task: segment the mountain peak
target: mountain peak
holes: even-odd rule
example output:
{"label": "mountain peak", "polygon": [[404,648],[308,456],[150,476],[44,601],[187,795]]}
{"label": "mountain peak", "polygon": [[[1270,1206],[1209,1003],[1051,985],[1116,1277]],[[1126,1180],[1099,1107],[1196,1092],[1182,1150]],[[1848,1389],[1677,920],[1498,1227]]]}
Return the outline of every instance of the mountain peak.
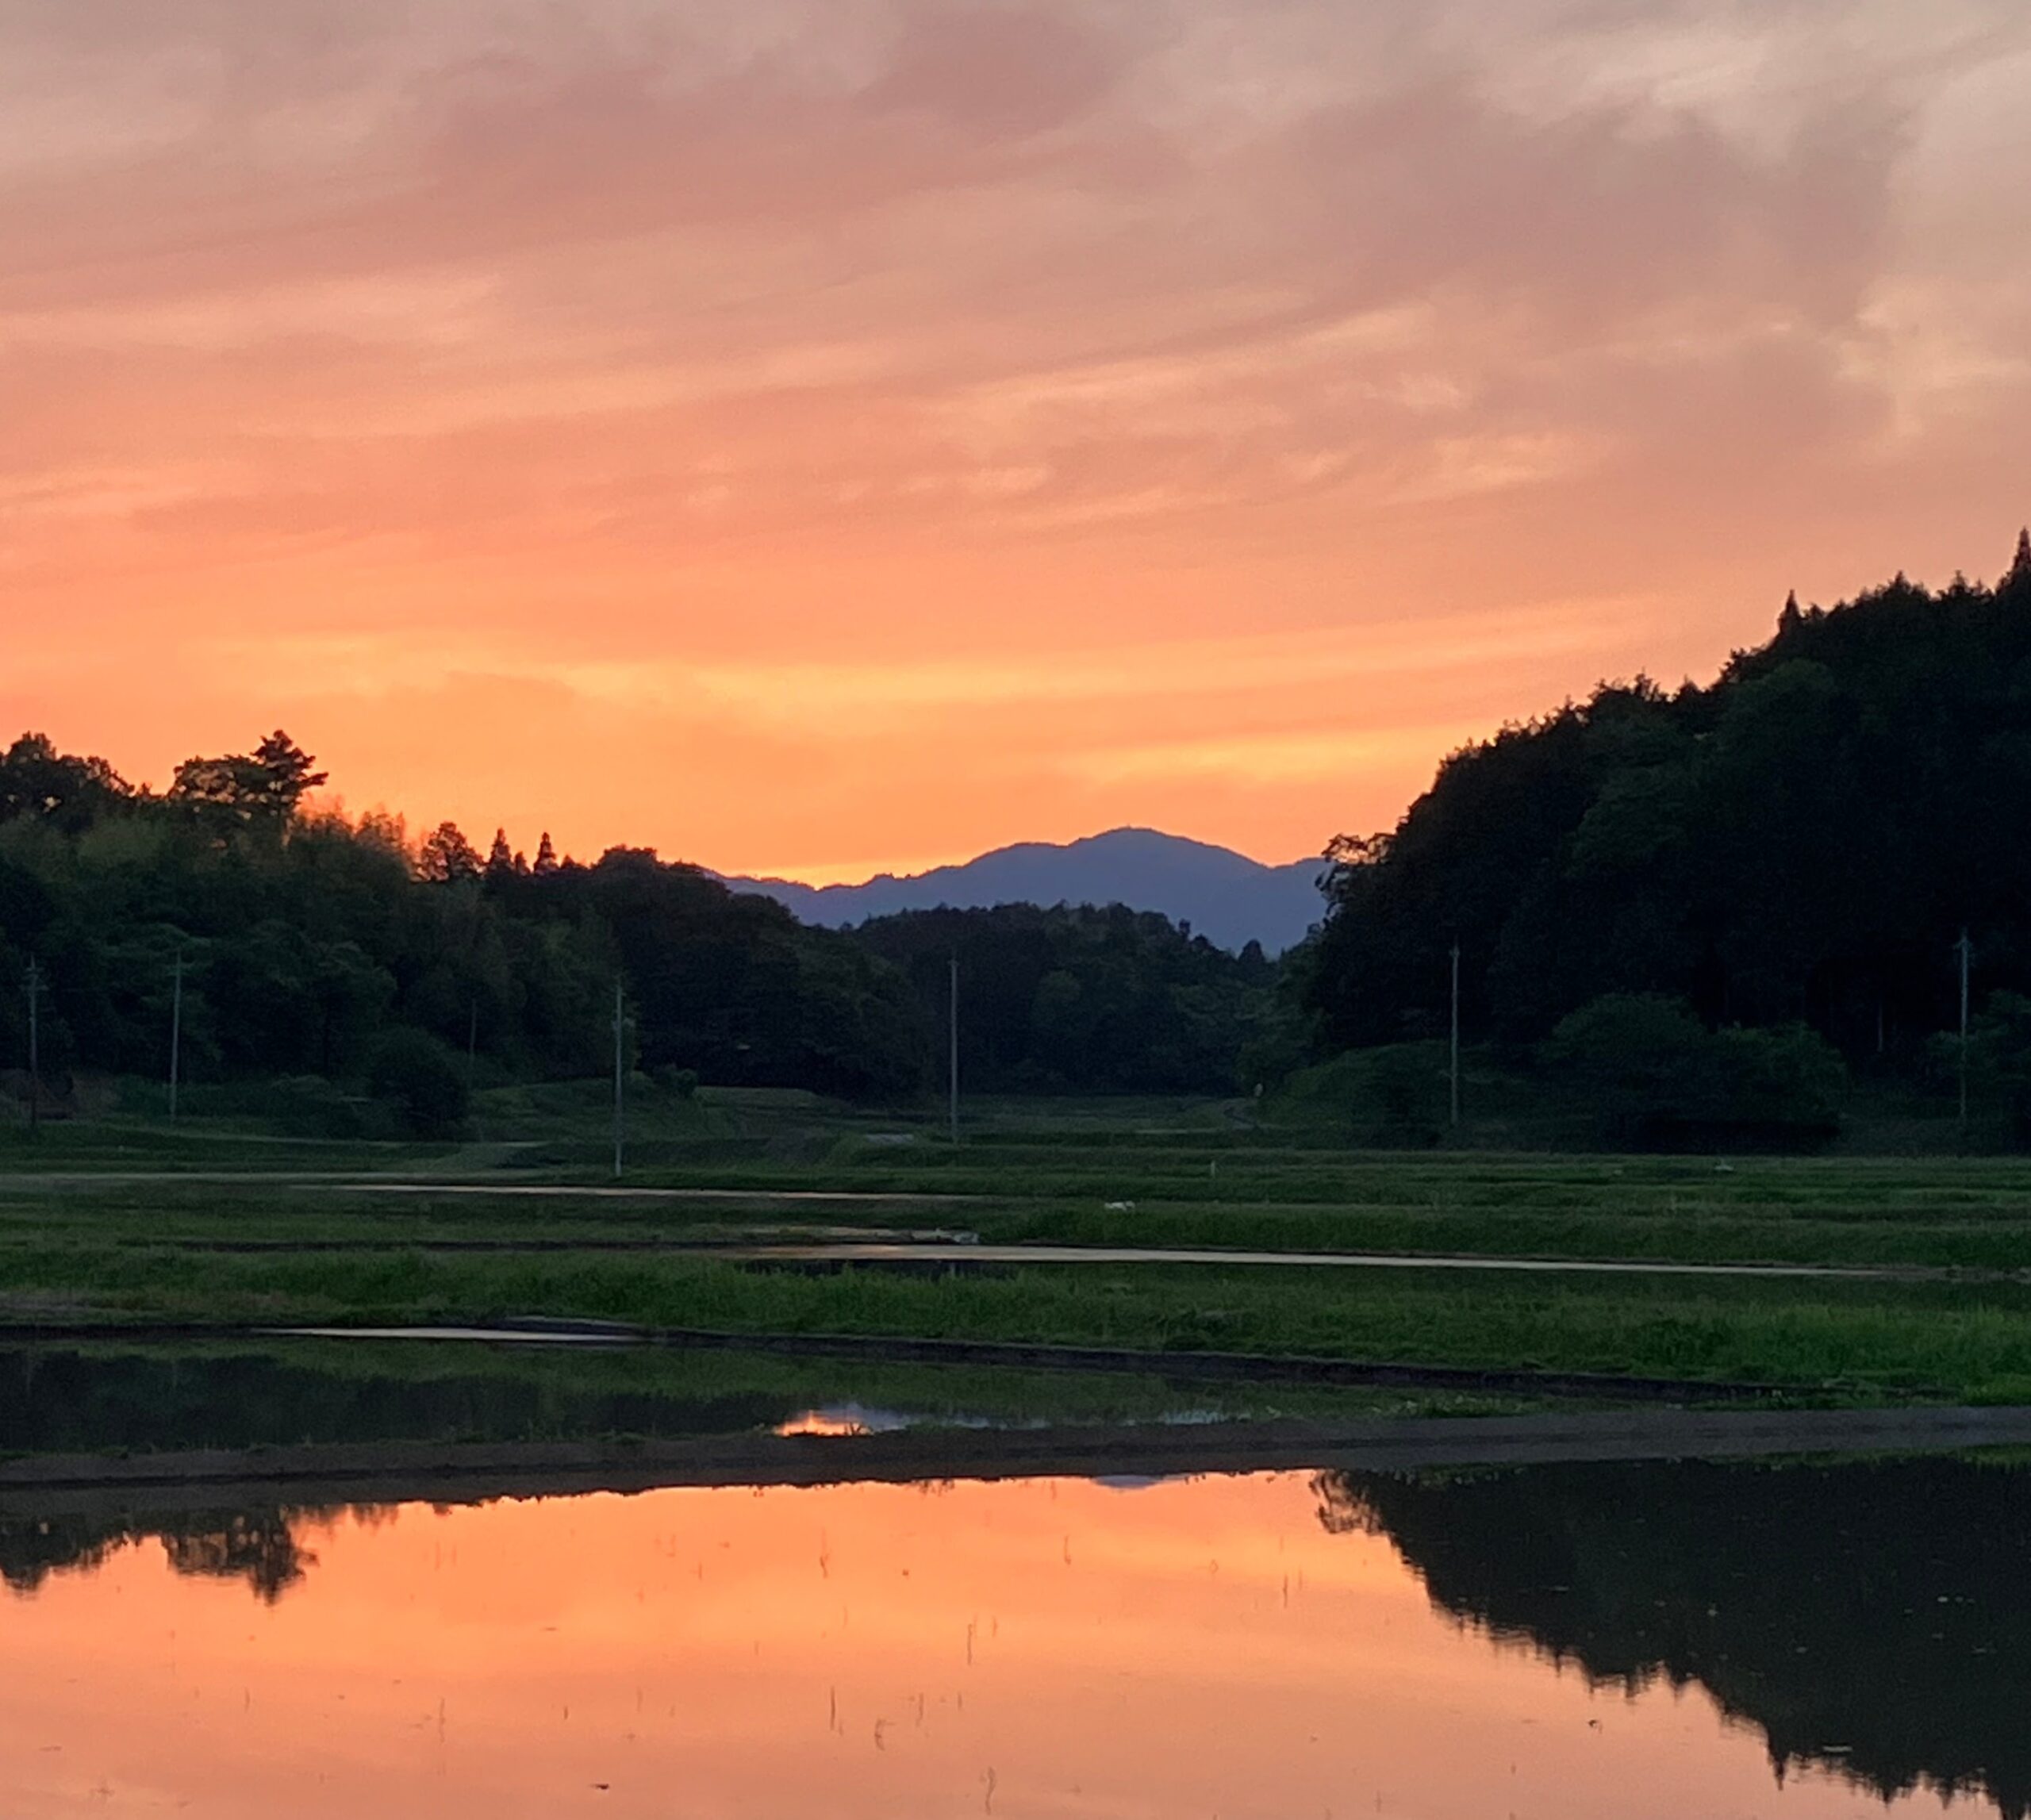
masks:
{"label": "mountain peak", "polygon": [[1127,905],[1184,922],[1216,945],[1238,950],[1253,939],[1273,954],[1295,945],[1324,912],[1316,881],[1324,863],[1310,859],[1273,867],[1224,847],[1150,828],[1123,826],[1063,843],[1020,843],[995,849],[968,862],[905,877],[883,874],[860,885],[816,887],[775,879],[728,878],[731,887],[776,898],[804,922],[839,927],[908,909],[989,908],[1004,904]]}

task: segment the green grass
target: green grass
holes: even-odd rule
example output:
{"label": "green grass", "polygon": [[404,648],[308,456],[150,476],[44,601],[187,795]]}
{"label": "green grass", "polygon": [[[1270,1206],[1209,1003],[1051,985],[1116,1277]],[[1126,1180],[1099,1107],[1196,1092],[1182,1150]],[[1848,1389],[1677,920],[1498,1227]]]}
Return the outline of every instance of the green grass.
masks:
{"label": "green grass", "polygon": [[1044,1267],[936,1279],[866,1270],[813,1275],[662,1256],[448,1257],[402,1250],[376,1255],[216,1256],[166,1250],[17,1245],[0,1254],[0,1306],[27,1315],[77,1312],[105,1319],[271,1323],[478,1320],[531,1311],[743,1333],[890,1335],[1315,1355],[1484,1369],[1538,1369],[1773,1383],[1837,1398],[1933,1396],[2010,1400],[2031,1385],[2031,1288],[2014,1285],[1795,1284],[1485,1277],[1412,1272],[1350,1274],[1149,1266],[1122,1271]]}
{"label": "green grass", "polygon": [[[351,1195],[329,1185],[191,1181],[125,1184],[89,1171],[64,1182],[0,1173],[0,1241],[62,1229],[103,1239],[367,1238],[390,1242],[466,1237],[708,1238],[770,1225],[970,1230],[995,1240],[1708,1262],[1768,1262],[2016,1272],[2031,1270],[2031,1164],[2010,1160],[1894,1161],[1740,1160],[1723,1173],[1710,1160],[1354,1156],[1234,1149],[1207,1154],[1180,1144],[980,1146],[900,1158],[859,1141],[835,1144],[823,1161],[705,1161],[632,1172],[630,1183],[772,1192],[837,1188],[892,1199],[858,1204],[526,1200],[510,1196]],[[583,1169],[527,1169],[470,1151],[428,1157],[321,1156],[304,1167],[368,1173],[504,1184],[607,1179]]]}
{"label": "green grass", "polygon": [[[167,1135],[136,1123],[61,1127],[0,1144],[0,1319],[71,1311],[92,1319],[220,1321],[470,1319],[529,1311],[759,1333],[823,1333],[1091,1343],[1776,1382],[1822,1397],[2031,1397],[2031,1159],[1691,1158],[1349,1152],[1244,1127],[1230,1108],[1146,1103],[1000,1108],[956,1150],[921,1119],[839,1112],[798,1095],[713,1095],[661,1108],[629,1183],[774,1193],[831,1189],[890,1198],[834,1204],[369,1195],[317,1184],[245,1178],[246,1170],[348,1173],[499,1185],[606,1182],[594,1101],[576,1088],[493,1096],[493,1140],[446,1148],[284,1142],[192,1125]],[[862,1270],[824,1277],[746,1269],[673,1253],[440,1254],[421,1249],[436,1240],[705,1240],[787,1228],[955,1229],[992,1240],[1909,1268],[1964,1273],[1957,1280],[1751,1282],[1146,1266],[1022,1269],[936,1280]],[[202,1246],[340,1239],[368,1247],[355,1253],[225,1253]],[[229,1179],[116,1181],[114,1171],[155,1169]]]}

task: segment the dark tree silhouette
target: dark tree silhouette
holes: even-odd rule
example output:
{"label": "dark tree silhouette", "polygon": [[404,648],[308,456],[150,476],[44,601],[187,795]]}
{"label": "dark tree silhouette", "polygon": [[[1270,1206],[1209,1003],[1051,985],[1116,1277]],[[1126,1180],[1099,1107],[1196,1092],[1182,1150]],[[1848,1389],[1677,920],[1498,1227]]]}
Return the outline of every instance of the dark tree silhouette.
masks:
{"label": "dark tree silhouette", "polygon": [[[32,950],[41,969],[41,1056],[50,1080],[81,1069],[156,1077],[168,1034],[172,973],[181,955],[183,1104],[196,1112],[235,1081],[266,1079],[259,1104],[271,1116],[328,1135],[451,1128],[461,1115],[470,1042],[497,1074],[523,1079],[592,1075],[607,1066],[615,969],[628,973],[645,1063],[721,1084],[800,1086],[851,1095],[914,1093],[928,1073],[929,1038],[900,974],[848,935],[799,925],[787,911],[646,852],[618,851],[591,867],[559,860],[547,837],[536,870],[497,843],[488,863],[453,824],[441,824],[410,854],[398,819],[379,812],[353,823],[304,802],[323,774],[286,735],[275,735],[250,753],[189,760],[163,799],[130,789],[99,761],[67,757],[32,735],[0,756],[0,825],[33,817],[36,836],[0,843],[0,977],[21,978]],[[25,1000],[0,992],[0,1055],[24,1051]]]}
{"label": "dark tree silhouette", "polygon": [[313,759],[279,729],[261,740],[252,754],[230,754],[215,758],[192,758],[178,766],[167,800],[188,811],[202,825],[221,836],[247,829],[277,835],[294,817],[309,790],[327,781],[326,774],[315,770]]}
{"label": "dark tree silhouette", "polygon": [[908,975],[926,1027],[937,1030],[946,1016],[950,961],[958,960],[962,980],[961,1068],[964,1080],[985,1091],[1234,1092],[1237,1088],[1243,1050],[1269,1021],[1277,970],[1257,948],[1237,958],[1156,915],[1116,905],[1104,908],[1016,905],[985,909],[909,912],[870,920],[858,931],[859,941]]}
{"label": "dark tree silhouette", "polygon": [[25,817],[39,820],[67,835],[79,833],[114,804],[131,794],[129,788],[103,758],[72,757],[60,754],[45,734],[31,733],[21,735],[0,757],[0,824]]}
{"label": "dark tree silhouette", "polygon": [[417,869],[420,877],[435,883],[452,883],[478,878],[486,868],[476,849],[455,824],[447,821],[442,823],[426,837],[418,852]]}
{"label": "dark tree silhouette", "polygon": [[2017,835],[2031,813],[2031,537],[2018,565],[1991,590],[1962,582],[1933,593],[1903,578],[1832,610],[1787,601],[1770,642],[1734,655],[1713,684],[1667,691],[1644,678],[1615,685],[1455,753],[1387,837],[1334,843],[1329,915],[1307,963],[1307,1003],[1334,1050],[1439,1034],[1446,1023],[1450,946],[1461,946],[1463,1019],[1469,1036],[1534,1044],[1572,1012],[1607,994],[1657,994],[1683,1000],[1708,1027],[1809,1025],[1853,1060],[1913,1064],[1956,1012],[1952,946],[1964,926],[1976,942],[1975,991],[2031,991],[2031,851]]}

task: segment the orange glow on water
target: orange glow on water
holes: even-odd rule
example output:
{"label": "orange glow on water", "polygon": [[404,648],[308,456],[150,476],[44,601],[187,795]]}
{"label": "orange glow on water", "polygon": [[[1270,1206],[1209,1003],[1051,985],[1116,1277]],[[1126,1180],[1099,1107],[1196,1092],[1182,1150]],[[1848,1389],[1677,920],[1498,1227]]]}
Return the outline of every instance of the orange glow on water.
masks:
{"label": "orange glow on water", "polygon": [[[1826,1777],[1795,1775],[1780,1791],[1756,1735],[1724,1726],[1701,1693],[1608,1694],[1440,1618],[1386,1542],[1322,1530],[1308,1480],[1288,1475],[1114,1488],[1081,1481],[600,1496],[340,1519],[300,1536],[317,1557],[306,1578],[265,1606],[242,1583],[175,1577],[152,1542],[0,1602],[0,1780],[10,1820],[177,1810],[207,1817],[668,1816],[1026,1817],[1418,1815],[1427,1820],[1618,1820],[1636,1813],[1844,1820],[1879,1805]],[[1916,1795],[1894,1804],[1900,1814],[1942,1811]]]}

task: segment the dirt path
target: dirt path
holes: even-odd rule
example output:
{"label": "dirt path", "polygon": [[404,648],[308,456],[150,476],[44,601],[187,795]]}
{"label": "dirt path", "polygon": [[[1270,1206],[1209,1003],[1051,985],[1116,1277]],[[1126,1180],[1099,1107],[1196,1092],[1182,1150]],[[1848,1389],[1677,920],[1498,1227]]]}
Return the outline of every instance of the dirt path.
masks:
{"label": "dirt path", "polygon": [[[1115,1267],[1152,1265],[1209,1268],[1392,1270],[1682,1277],[1899,1281],[2021,1280],[2023,1273],[1904,1265],[1874,1266],[1465,1254],[981,1242],[966,1234],[872,1237],[808,1235],[788,1242],[690,1238],[681,1235],[535,1234],[502,1237],[401,1236],[233,1238],[151,1235],[148,1246],[228,1254],[382,1253],[394,1249],[436,1254],[661,1253],[747,1263],[950,1269],[1026,1266]],[[663,1191],[752,1206],[781,1202],[858,1201],[866,1205],[907,1201],[910,1196],[750,1193],[747,1191]]]}
{"label": "dirt path", "polygon": [[107,1187],[246,1185],[372,1195],[647,1202],[867,1204],[958,1203],[975,1196],[916,1191],[877,1192],[743,1188],[692,1188],[513,1182],[492,1183],[359,1175],[355,1170],[80,1170],[0,1175],[0,1190],[55,1191]]}
{"label": "dirt path", "polygon": [[998,1244],[854,1240],[785,1245],[716,1245],[697,1247],[708,1254],[746,1261],[887,1264],[1126,1265],[1133,1265],[1316,1269],[1414,1269],[1480,1272],[1784,1278],[1900,1278],[1951,1274],[1920,1268],[1590,1259],[1448,1254],[1308,1251],[1062,1245],[1042,1243]]}

